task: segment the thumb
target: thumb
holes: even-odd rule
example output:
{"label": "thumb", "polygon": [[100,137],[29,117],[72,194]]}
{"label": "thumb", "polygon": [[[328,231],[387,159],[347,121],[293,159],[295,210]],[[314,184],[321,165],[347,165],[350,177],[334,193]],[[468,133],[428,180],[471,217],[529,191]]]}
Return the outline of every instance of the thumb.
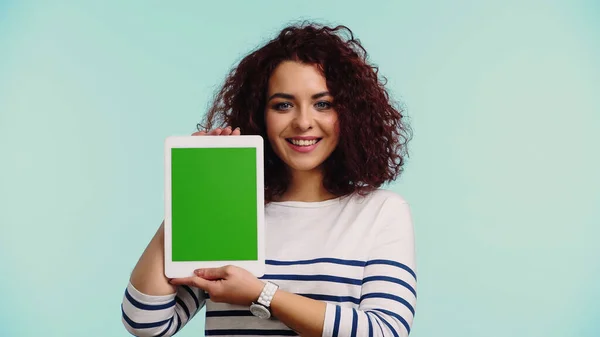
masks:
{"label": "thumb", "polygon": [[225,268],[210,268],[206,269],[199,269],[194,272],[197,276],[207,280],[214,280],[225,279],[227,275]]}

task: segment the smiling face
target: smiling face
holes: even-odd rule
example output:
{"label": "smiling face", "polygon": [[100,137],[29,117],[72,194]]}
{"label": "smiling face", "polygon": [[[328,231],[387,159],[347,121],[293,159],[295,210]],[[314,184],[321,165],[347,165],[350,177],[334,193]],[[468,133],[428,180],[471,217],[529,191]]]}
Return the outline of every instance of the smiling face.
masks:
{"label": "smiling face", "polygon": [[293,171],[307,171],[319,169],[321,165],[335,149],[339,140],[339,131],[337,125],[338,117],[337,113],[332,107],[333,98],[328,92],[325,79],[316,66],[290,61],[284,61],[276,68],[270,77],[269,82],[265,112],[266,128],[269,141],[276,155]]}

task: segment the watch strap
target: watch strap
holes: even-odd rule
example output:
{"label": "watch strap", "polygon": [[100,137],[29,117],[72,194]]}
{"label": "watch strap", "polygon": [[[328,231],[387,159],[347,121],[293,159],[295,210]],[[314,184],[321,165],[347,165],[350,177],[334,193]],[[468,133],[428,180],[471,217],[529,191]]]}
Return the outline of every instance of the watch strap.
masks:
{"label": "watch strap", "polygon": [[276,291],[278,290],[279,286],[271,282],[267,281],[257,301],[257,303],[258,303],[268,308],[270,307],[271,303],[272,300]]}

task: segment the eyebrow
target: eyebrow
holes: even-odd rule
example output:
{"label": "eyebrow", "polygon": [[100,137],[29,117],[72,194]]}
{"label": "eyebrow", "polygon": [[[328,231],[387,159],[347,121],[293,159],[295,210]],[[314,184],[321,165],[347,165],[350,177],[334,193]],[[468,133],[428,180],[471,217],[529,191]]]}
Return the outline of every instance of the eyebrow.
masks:
{"label": "eyebrow", "polygon": [[[295,99],[295,96],[290,94],[282,93],[275,93],[269,97],[267,101],[269,101],[273,99],[273,98],[277,98],[290,99],[290,100]],[[324,91],[313,95],[310,97],[313,99],[317,99],[326,96],[330,96],[330,94],[328,91]]]}

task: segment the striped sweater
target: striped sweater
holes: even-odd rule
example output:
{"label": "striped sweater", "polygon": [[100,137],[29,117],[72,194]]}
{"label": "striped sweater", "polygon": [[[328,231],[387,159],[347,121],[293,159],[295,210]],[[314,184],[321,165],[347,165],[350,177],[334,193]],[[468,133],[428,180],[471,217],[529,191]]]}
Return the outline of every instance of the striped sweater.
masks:
{"label": "striped sweater", "polygon": [[[265,209],[266,231],[266,271],[263,280],[270,280],[279,285],[281,289],[327,303],[322,337],[353,336],[408,336],[415,315],[416,297],[416,285],[414,236],[412,218],[409,206],[403,197],[390,191],[379,189],[364,197],[355,195],[319,202],[304,202],[290,201],[269,203]],[[141,293],[129,283],[122,301],[122,320],[126,329],[135,336],[171,336],[178,332],[202,307],[206,306],[205,336],[293,336],[297,334],[275,318],[265,320],[253,316],[247,307],[212,302],[202,290],[181,285],[175,294],[163,296],[151,296]]]}

